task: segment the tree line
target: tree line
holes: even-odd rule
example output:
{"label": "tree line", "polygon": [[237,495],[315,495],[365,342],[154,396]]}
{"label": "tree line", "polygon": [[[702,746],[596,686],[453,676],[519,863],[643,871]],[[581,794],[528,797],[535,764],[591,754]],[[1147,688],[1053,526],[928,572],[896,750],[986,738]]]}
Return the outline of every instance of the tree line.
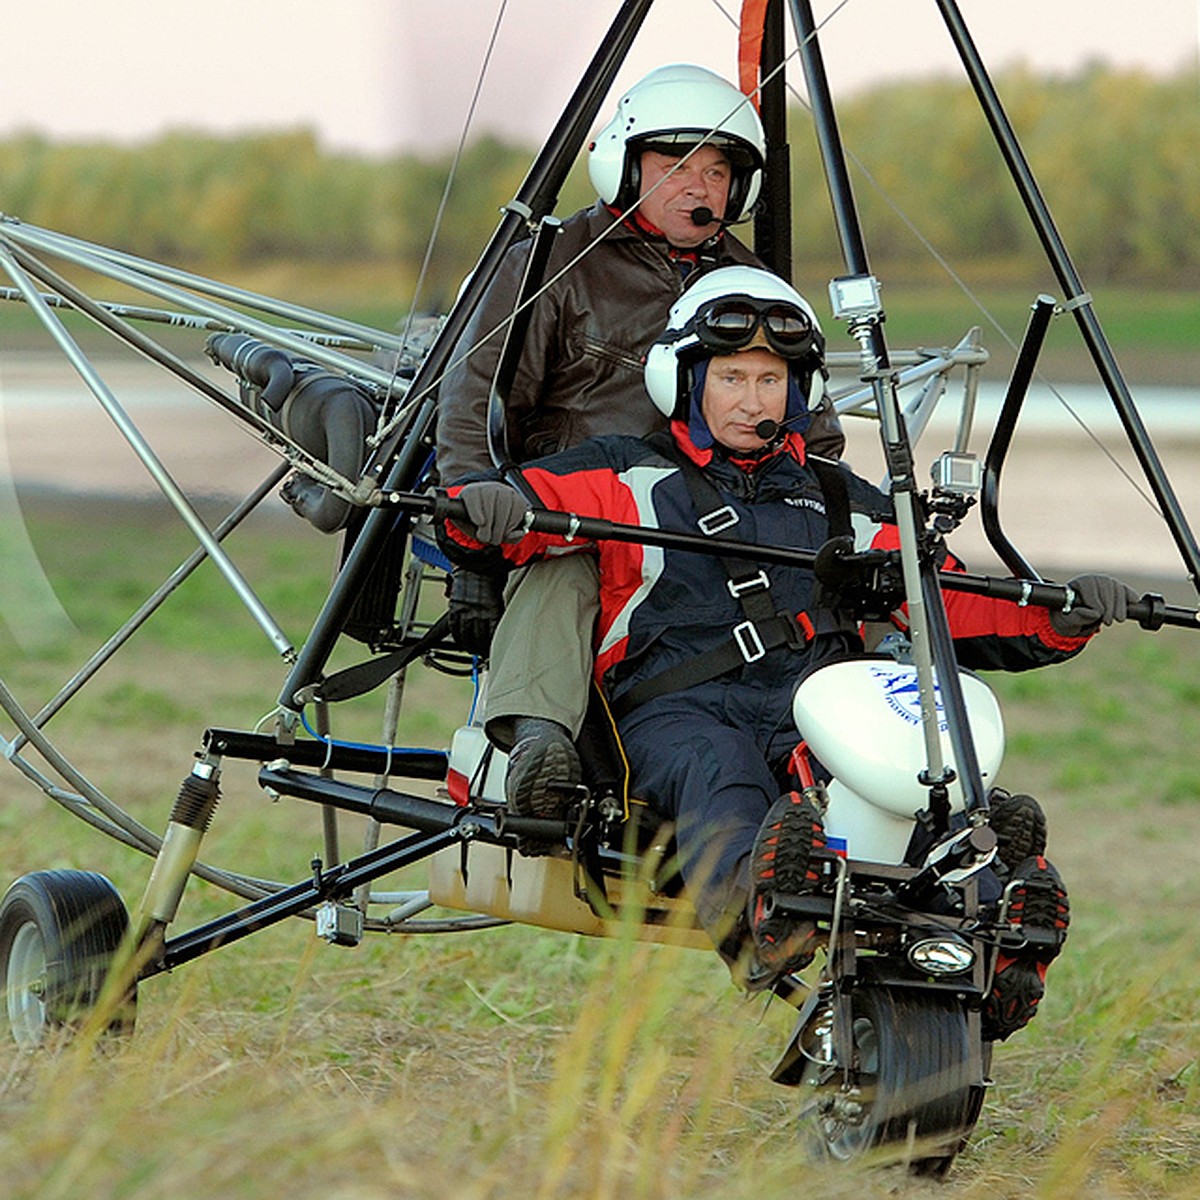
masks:
{"label": "tree line", "polygon": [[[0,210],[24,220],[195,270],[286,259],[314,263],[392,262],[415,278],[426,251],[450,170],[451,155],[373,157],[327,151],[310,129],[227,137],[178,130],[139,145],[54,142],[32,132],[0,141]],[[1048,79],[1017,70],[1000,75],[996,83],[1052,211],[1086,280],[1198,287],[1200,272],[1200,73],[1192,69],[1164,78],[1094,66],[1072,76]],[[925,240],[952,263],[971,259],[1014,274],[1042,258],[977,103],[966,84],[935,80],[884,86],[841,103],[839,117],[872,260],[894,271],[917,270],[929,258]],[[483,136],[469,144],[457,167],[428,269],[432,291],[451,294],[497,224],[500,207],[514,195],[532,158],[532,149]],[[807,114],[799,108],[791,115],[796,267],[827,265],[837,254],[820,159]],[[559,205],[563,214],[590,201],[586,172],[577,164]]]}

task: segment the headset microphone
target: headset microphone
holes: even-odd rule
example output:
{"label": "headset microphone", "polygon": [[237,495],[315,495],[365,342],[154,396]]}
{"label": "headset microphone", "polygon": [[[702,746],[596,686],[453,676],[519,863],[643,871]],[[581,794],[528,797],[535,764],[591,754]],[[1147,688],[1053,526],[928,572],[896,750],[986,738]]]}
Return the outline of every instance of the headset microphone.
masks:
{"label": "headset microphone", "polygon": [[737,224],[741,224],[750,219],[750,214],[744,214],[735,220],[727,220],[722,217],[717,217],[708,206],[699,206],[691,211],[689,215],[692,223],[697,226],[702,227],[714,223],[725,229]]}
{"label": "headset microphone", "polygon": [[771,442],[778,436],[780,432],[812,415],[809,411],[805,410],[797,415],[781,422],[769,418],[761,421],[755,426],[755,435],[767,442]]}

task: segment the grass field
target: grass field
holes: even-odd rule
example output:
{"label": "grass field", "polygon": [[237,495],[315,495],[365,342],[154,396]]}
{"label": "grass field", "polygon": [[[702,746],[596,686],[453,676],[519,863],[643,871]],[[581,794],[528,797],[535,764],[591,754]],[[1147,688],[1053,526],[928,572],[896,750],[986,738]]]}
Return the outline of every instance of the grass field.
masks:
{"label": "grass field", "polygon": [[[997,1050],[992,1088],[974,1139],[944,1186],[921,1185],[892,1170],[819,1170],[804,1162],[793,1121],[798,1097],[766,1079],[792,1023],[786,1006],[741,998],[712,954],[511,927],[456,935],[371,937],[353,951],[324,947],[304,921],[273,928],[142,986],[136,1036],[103,1052],[78,1043],[28,1058],[0,1048],[0,1191],[11,1200],[330,1197],[339,1200],[534,1197],[767,1200],[785,1196],[1190,1197],[1200,1194],[1200,972],[1194,964],[1200,834],[1200,640],[1177,630],[1152,635],[1123,627],[1107,632],[1074,663],[1025,676],[995,678],[1010,732],[1003,784],[1039,795],[1051,816],[1051,852],[1072,889],[1073,930],[1037,1022]],[[94,782],[153,828],[160,829],[206,724],[251,726],[272,707],[284,670],[206,565],[48,730]],[[41,644],[20,643],[0,628],[0,677],[34,710],[188,548],[172,521],[143,506],[77,504],[27,496],[25,520],[38,556],[75,630],[48,629]],[[0,767],[0,878],[57,865],[104,871],[132,904],[148,877],[148,860],[85,829],[6,766]],[[269,802],[249,779],[232,770],[203,856],[219,864],[277,878],[301,879],[320,844],[320,815],[296,801]],[[329,581],[333,545],[291,519],[254,522],[230,546],[287,631],[301,640]],[[470,702],[463,684],[420,670],[410,679],[399,740],[442,745]],[[193,881],[180,912],[182,928],[230,907],[227,896]],[[375,702],[334,724],[354,738],[375,736]],[[1184,604],[1189,591],[1175,581],[1168,598]],[[360,835],[346,819],[345,844]]]}

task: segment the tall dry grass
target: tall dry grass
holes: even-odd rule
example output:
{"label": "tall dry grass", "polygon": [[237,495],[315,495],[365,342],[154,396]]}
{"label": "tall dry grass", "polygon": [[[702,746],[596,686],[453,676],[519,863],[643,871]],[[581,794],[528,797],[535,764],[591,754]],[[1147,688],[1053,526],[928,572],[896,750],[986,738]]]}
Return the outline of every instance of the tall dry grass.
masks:
{"label": "tall dry grass", "polygon": [[[1011,743],[1002,782],[1038,793],[1052,818],[1052,854],[1071,886],[1074,925],[1037,1022],[997,1050],[992,1087],[974,1138],[944,1186],[911,1181],[897,1168],[834,1168],[808,1163],[795,1120],[801,1097],[766,1078],[791,1026],[792,1010],[736,994],[716,956],[622,938],[599,941],[517,927],[454,935],[371,937],[353,951],[326,947],[298,920],[266,931],[141,986],[137,1033],[113,1046],[80,1038],[31,1055],[0,1049],[0,1193],[13,1200],[207,1198],[543,1197],[764,1200],[795,1195],[848,1196],[1180,1198],[1196,1195],[1200,1152],[1200,975],[1192,953],[1199,900],[1200,774],[1196,767],[1199,643],[1189,633],[1109,631],[1077,661],[1054,670],[999,680]],[[279,673],[235,639],[188,648],[185,632],[231,620],[204,586],[99,685],[101,700],[53,728],[100,784],[159,828],[202,726],[260,711]],[[133,903],[148,876],[147,860],[99,837],[57,810],[6,767],[0,775],[0,866],[6,879],[50,865],[103,870]],[[320,841],[319,815],[300,803],[272,803],[232,772],[205,853],[222,864],[300,879]],[[104,553],[70,522],[33,526],[55,577],[86,559],[92,585],[120,598],[139,557],[120,547]],[[405,717],[435,740],[462,718],[467,700],[457,685],[412,680]],[[30,700],[74,661],[79,646],[31,659],[7,644],[4,670]],[[187,928],[233,903],[196,881],[185,895],[179,926]],[[277,571],[281,532],[272,528],[246,557]],[[313,597],[281,588],[276,599],[299,622]],[[96,635],[81,599],[69,600],[84,646]],[[347,821],[347,847],[360,835]]]}

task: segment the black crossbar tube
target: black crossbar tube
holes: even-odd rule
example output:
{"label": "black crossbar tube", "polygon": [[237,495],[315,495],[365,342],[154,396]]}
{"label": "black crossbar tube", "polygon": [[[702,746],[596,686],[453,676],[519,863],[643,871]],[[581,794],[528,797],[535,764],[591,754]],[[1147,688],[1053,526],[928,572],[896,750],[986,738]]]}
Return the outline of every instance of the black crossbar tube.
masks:
{"label": "black crossbar tube", "polygon": [[[259,784],[267,791],[314,802],[372,818],[382,824],[398,825],[424,832],[435,832],[454,827],[469,810],[449,803],[384,788],[369,787],[296,771],[289,768],[268,766],[261,769],[258,775]],[[472,821],[494,835],[495,825],[492,816],[472,813]]]}
{"label": "black crossbar tube", "polygon": [[989,542],[1002,561],[1014,575],[1033,580],[1041,579],[1003,532],[999,516],[999,493],[1001,472],[1015,429],[1017,418],[1026,396],[1045,337],[1056,306],[1054,299],[1040,294],[1035,302],[984,461],[981,497],[981,519]]}
{"label": "black crossbar tube", "polygon": [[850,274],[868,274],[870,269],[823,61],[817,41],[815,24],[809,0],[791,0],[792,15],[799,47],[799,53],[809,93],[809,101],[830,195],[835,223],[844,261]]}
{"label": "black crossbar tube", "polygon": [[[561,534],[588,540],[612,540],[772,564],[811,569],[818,555],[816,550],[741,542],[694,533],[618,523],[555,510],[538,510],[531,515],[530,528],[534,531]],[[935,572],[939,585],[946,590],[966,592],[1051,609],[1061,609],[1068,599],[1066,585],[1019,579],[1006,579],[952,571]],[[1185,628],[1200,629],[1200,610],[1168,605],[1158,595],[1148,594],[1128,608],[1128,617],[1148,629],[1158,629],[1164,624]],[[391,493],[389,503],[434,515],[436,520],[463,518],[465,514],[461,502],[441,495]]]}
{"label": "black crossbar tube", "polygon": [[203,734],[203,745],[207,752],[226,758],[263,763],[284,759],[294,766],[325,767],[333,770],[427,780],[445,780],[448,755],[440,750],[397,748],[389,752],[386,747],[376,748],[327,743],[314,739],[303,739],[283,744],[270,735],[222,728],[210,728]]}
{"label": "black crossbar tube", "polygon": [[955,0],[937,0],[942,15],[1016,186],[1061,287],[1101,379],[1115,407],[1195,588],[1200,592],[1200,550],[1143,423],[1081,279],[1073,263]]}
{"label": "black crossbar tube", "polygon": [[784,0],[770,0],[766,11],[760,56],[759,79],[765,81],[760,88],[760,112],[767,148],[762,184],[762,198],[754,218],[754,245],[757,255],[769,269],[790,282],[792,275],[792,252],[790,154],[787,131],[787,97],[784,42],[785,22]]}
{"label": "black crossbar tube", "polygon": [[301,914],[324,899],[350,897],[356,887],[422,860],[458,840],[462,835],[453,827],[436,832],[418,833],[374,850],[347,863],[316,871],[312,877],[166,941],[161,952],[142,972],[141,978],[147,978],[176,967],[261,930]]}
{"label": "black crossbar tube", "polygon": [[[432,395],[450,360],[450,356],[511,244],[528,226],[528,222],[549,214],[653,0],[625,0],[578,87],[501,221],[410,386],[409,394],[421,398],[413,416],[379,447],[366,467],[365,474],[384,481],[388,488],[412,487],[430,452],[436,405]],[[283,709],[295,712],[302,706],[296,695],[319,678],[365,580],[392,530],[390,516],[375,510],[368,515],[281,690],[279,701]]]}

